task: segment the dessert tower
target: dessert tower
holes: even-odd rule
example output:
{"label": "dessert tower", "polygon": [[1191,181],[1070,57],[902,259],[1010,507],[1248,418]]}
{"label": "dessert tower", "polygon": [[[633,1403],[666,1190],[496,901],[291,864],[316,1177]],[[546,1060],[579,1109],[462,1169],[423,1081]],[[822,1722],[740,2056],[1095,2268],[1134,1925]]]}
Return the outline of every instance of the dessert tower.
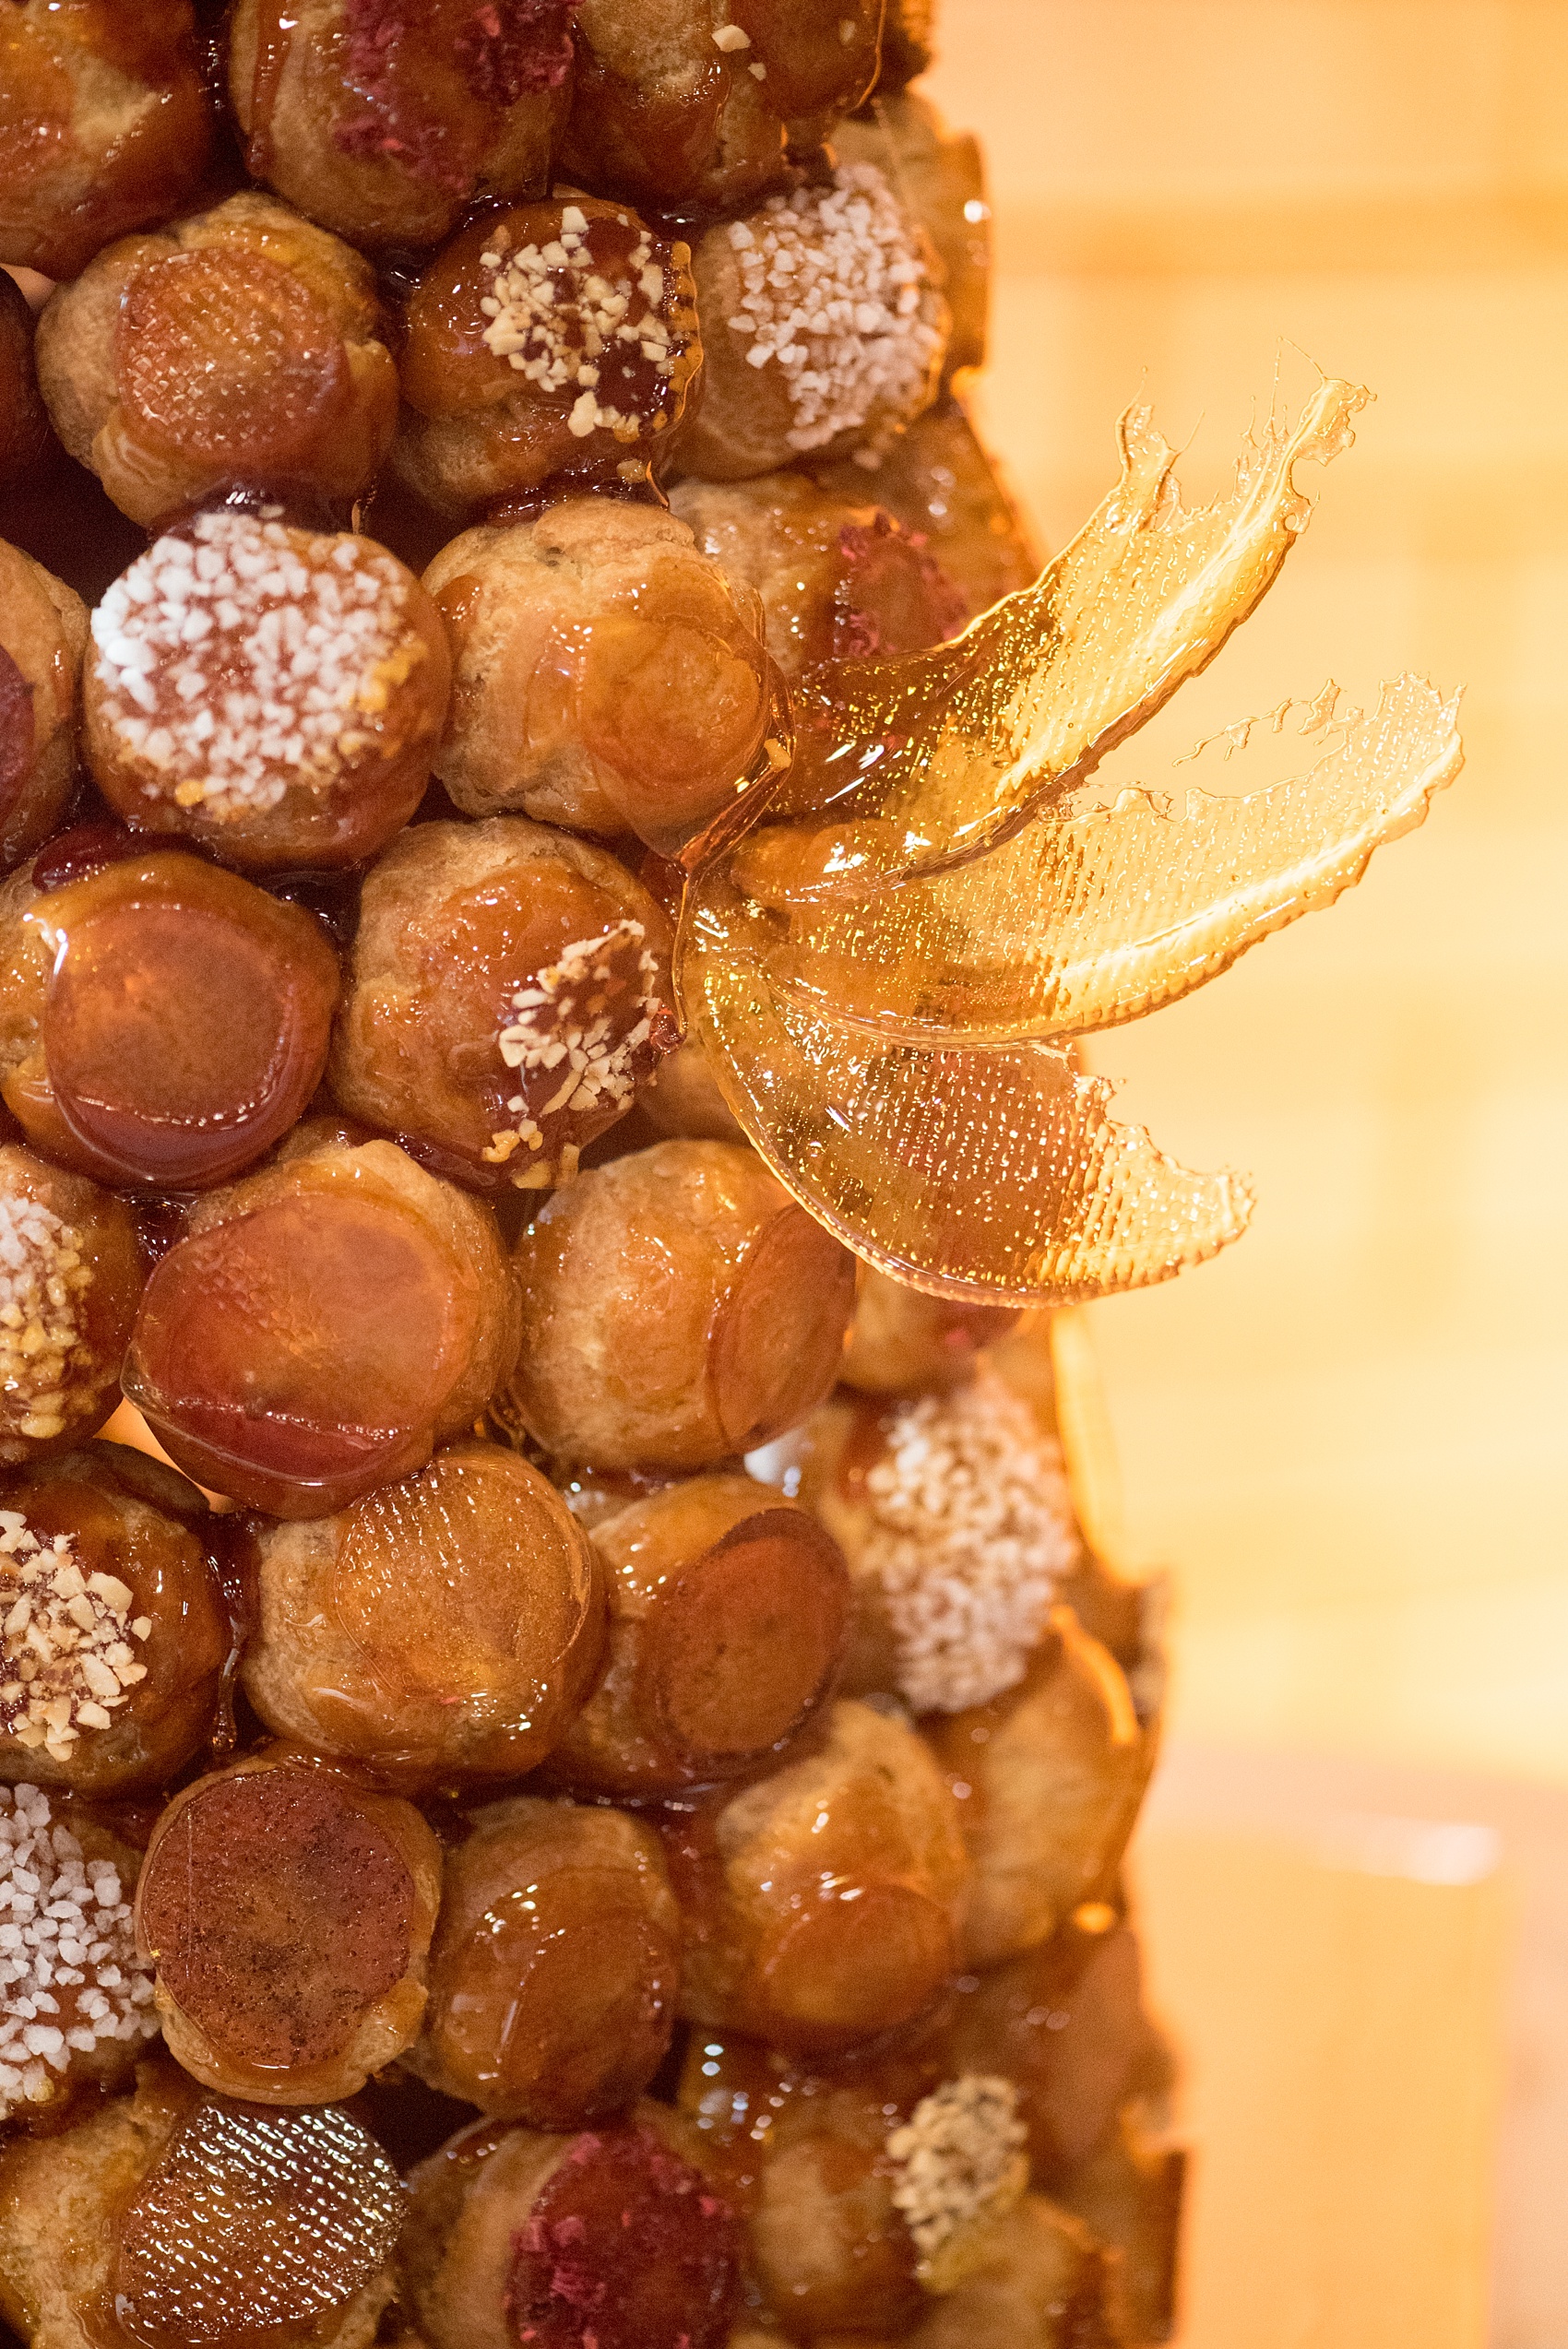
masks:
{"label": "dessert tower", "polygon": [[1247,443],[1232,498],[1189,512],[1146,415],[1123,420],[1120,480],[1043,571],[964,407],[985,343],[987,215],[979,154],[919,93],[932,29],[917,0],[10,0],[0,18],[0,2316],[42,2349],[1086,2349],[1169,2337],[1182,2171],[1120,1868],[1159,1738],[1158,1596],[1110,1563],[1079,1301],[1170,1275],[1239,1235],[1246,1186],[1175,1167],[1080,1068],[1075,1038],[1166,1003],[1348,884],[1458,767],[1453,706],[1410,678],[1360,712],[1330,686],[1259,730],[1309,738],[1301,777],[1244,796],[1104,789],[1095,771],[1253,609],[1308,517],[1297,467],[1335,456],[1365,394],[1336,381]]}

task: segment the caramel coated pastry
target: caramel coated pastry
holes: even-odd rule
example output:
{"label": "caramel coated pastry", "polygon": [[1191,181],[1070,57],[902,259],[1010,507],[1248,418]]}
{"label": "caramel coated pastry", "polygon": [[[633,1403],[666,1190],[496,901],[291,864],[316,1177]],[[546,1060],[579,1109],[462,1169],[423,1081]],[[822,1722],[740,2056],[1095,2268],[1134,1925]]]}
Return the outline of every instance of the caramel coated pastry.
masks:
{"label": "caramel coated pastry", "polygon": [[671,1140],[591,1170],[553,1196],[517,1245],[524,1335],[508,1397],[524,1424],[548,1454],[606,1467],[652,1465],[695,1470],[747,1452],[798,1423],[833,1383],[853,1295],[853,1259],[792,1201],[752,1153],[723,1143]]}
{"label": "caramel coated pastry", "polygon": [[849,1586],[841,1554],[810,1513],[741,1476],[696,1477],[635,1504],[596,1528],[594,1544],[605,1564],[610,1605],[609,1653],[599,1683],[551,1756],[551,1779],[585,1792],[646,1797],[736,1777],[782,1750],[824,1700],[837,1662],[848,1612]]}
{"label": "caramel coated pastry", "polygon": [[527,494],[563,476],[617,486],[643,481],[683,413],[702,363],[688,244],[659,237],[624,207],[577,195],[486,216],[459,233],[427,267],[408,298],[400,370],[405,407],[395,460],[402,476],[435,508],[457,515]]}
{"label": "caramel coated pastry", "polygon": [[184,2068],[210,2089],[271,2105],[316,2105],[351,2094],[417,2037],[425,2004],[426,1959],[441,1894],[440,1846],[418,1811],[350,1771],[289,1749],[273,1749],[196,1781],[177,1795],[159,1818],[141,1873],[137,1904],[137,1949],[154,1971],[166,2044]]}
{"label": "caramel coated pastry", "polygon": [[956,1803],[921,1738],[899,1720],[861,1702],[839,1702],[830,1711],[819,1748],[735,1794],[665,1815],[666,1848],[686,1925],[682,2011],[695,2022],[746,2033],[787,2048],[826,2052],[858,2046],[910,2021],[934,1999],[957,1959],[956,1929],[968,1874]]}
{"label": "caramel coated pastry", "polygon": [[394,2290],[387,2262],[403,2217],[397,2171],[367,2132],[340,2107],[286,2113],[203,2093],[165,2057],[140,2065],[134,2094],[116,2098],[63,2134],[12,2141],[0,2154],[0,2311],[24,2338],[65,2349],[189,2349],[194,2342],[238,2349],[369,2349]]}
{"label": "caramel coated pastry", "polygon": [[1123,2339],[1114,2258],[1077,2218],[1040,2195],[1029,2194],[996,2228],[992,2257],[986,2266],[949,2294],[933,2301],[930,2312],[908,2339],[908,2349],[1114,2349]]}
{"label": "caramel coated pastry", "polygon": [[971,1967],[993,1966],[1046,1940],[1082,1902],[1097,1897],[1122,1856],[1151,1768],[1153,1740],[1140,1727],[1125,1677],[1111,1654],[1081,1631],[1070,1608],[1058,1606],[1025,1679],[992,1702],[927,1720],[924,1731],[956,1797],[965,1842],[974,1864],[963,1923],[963,1960]]}
{"label": "caramel coated pastry", "polygon": [[27,480],[30,473],[43,465],[51,436],[48,418],[38,388],[33,355],[33,317],[26,298],[15,279],[0,267],[0,486]]}
{"label": "caramel coated pastry", "polygon": [[454,659],[453,711],[434,768],[457,806],[472,816],[513,810],[576,830],[614,835],[634,831],[653,848],[673,854],[729,805],[776,718],[758,609],[695,551],[688,528],[659,508],[602,496],[567,498],[530,522],[468,530],[443,551],[424,576],[451,634]]}
{"label": "caramel coated pastry", "polygon": [[963,403],[949,392],[909,426],[869,475],[850,458],[811,463],[811,475],[826,492],[851,499],[873,494],[909,531],[924,537],[930,553],[963,594],[968,617],[979,616],[1005,596],[1030,586],[1041,569],[1041,556],[1016,498],[976,435]]}
{"label": "caramel coated pastry", "polygon": [[56,826],[68,801],[76,771],[76,738],[81,670],[88,641],[88,611],[73,589],[20,550],[0,539],[0,868],[8,871],[39,846]]}
{"label": "caramel coated pastry", "polygon": [[411,9],[387,0],[235,0],[229,20],[229,90],[253,176],[356,245],[374,250],[428,246],[448,236],[475,201],[529,196],[548,186],[552,147],[571,100],[570,0],[425,0]]}
{"label": "caramel coated pastry", "polygon": [[1124,2338],[1138,2343],[1170,2341],[1175,2330],[1183,2195],[1187,2165],[1186,2151],[1154,2130],[1144,2129],[1136,2103],[1124,2109],[1115,2128],[1059,2190],[1060,2205],[1082,2221],[1099,2239],[1119,2254],[1118,2296],[1123,2314]]}
{"label": "caramel coated pastry", "polygon": [[929,68],[933,60],[933,43],[936,0],[887,0],[883,28],[881,68],[876,88],[877,100],[885,100],[890,92],[898,91]]}
{"label": "caramel coated pastry", "polygon": [[[27,1784],[0,1787],[0,1913],[6,1939],[0,1952],[0,2123],[39,2119],[53,2128],[82,2094],[123,2087],[157,2024],[151,1976],[137,1961],[132,1926],[132,1899],[140,1856],[84,1806]],[[6,2194],[0,2183],[0,2314],[13,2315],[6,2302]]]}
{"label": "caramel coated pastry", "polygon": [[920,650],[955,635],[968,616],[963,598],[928,552],[921,537],[909,533],[871,500],[826,494],[799,473],[789,471],[738,483],[683,482],[671,493],[671,509],[694,529],[699,550],[719,564],[735,585],[754,590],[763,600],[768,653],[790,682],[819,662]]}
{"label": "caramel coated pastry", "polygon": [[1165,2047],[1144,2009],[1141,1963],[1136,1937],[1107,1911],[1108,1929],[1089,1933],[1070,1923],[1039,1946],[981,1974],[963,1976],[944,2044],[953,2069],[1004,2076],[1015,2084],[1035,2183],[1054,2193],[1060,2189],[1115,2130],[1122,2106],[1166,2063]]}
{"label": "caramel coated pastry", "polygon": [[638,1107],[647,1125],[662,1139],[708,1139],[744,1145],[744,1134],[723,1097],[708,1059],[695,1038],[688,1036],[660,1064],[639,1097]]}
{"label": "caramel coated pastry", "polygon": [[834,136],[835,151],[842,163],[870,163],[883,172],[915,212],[931,239],[944,269],[944,291],[953,317],[944,373],[985,365],[992,260],[989,203],[981,148],[972,133],[951,133],[934,105],[918,93],[904,91],[883,96],[862,115],[839,126]]}
{"label": "caramel coated pastry", "polygon": [[196,187],[207,166],[212,138],[212,110],[203,77],[195,17],[188,0],[137,0],[130,6],[100,0],[21,0],[0,16],[0,263],[31,267],[54,279],[74,277],[108,241],[174,213]]}
{"label": "caramel coated pastry", "polygon": [[886,2150],[890,2133],[909,2115],[924,2084],[912,2084],[910,2066],[883,2061],[813,2069],[752,2041],[700,2032],[691,2037],[677,2097],[701,2135],[704,2162],[744,2214],[749,2266],[760,2297],[759,2317],[813,2340],[840,2331],[881,2340],[901,2335],[918,2321],[926,2303],[916,2280],[917,2248],[893,2195],[897,2171]]}
{"label": "caramel coated pastry", "polygon": [[266,195],[246,190],[167,229],[121,239],[51,295],[39,324],[36,350],[41,386],[58,436],[127,516],[148,526],[236,484],[350,504],[370,485],[396,431],[397,371],[384,342],[374,271],[362,255]]}
{"label": "caramel coated pastry", "polygon": [[496,1803],[472,1815],[472,1833],[446,1857],[441,1914],[430,1962],[430,1995],[422,2036],[403,2061],[431,2085],[491,2115],[548,2130],[571,2128],[623,2109],[641,2094],[662,2062],[672,2031],[679,1975],[680,1920],[655,1833],[629,1813],[524,1797]]}
{"label": "caramel coated pastry", "polygon": [[545,1190],[572,1177],[582,1148],[629,1109],[677,1031],[671,1005],[671,926],[655,898],[608,852],[559,831],[505,815],[477,824],[422,823],[395,841],[368,876],[330,1067],[334,1097],[355,1118],[398,1135],[470,1188]]}
{"label": "caramel coated pastry", "polygon": [[455,2138],[410,2177],[411,2211],[398,2257],[402,2295],[429,2349],[513,2349],[530,2340],[544,2349],[726,2349],[740,2287],[740,2239],[731,2211],[688,2156],[689,2135],[680,2118],[662,2106],[644,2101],[624,2119],[571,2135],[481,2121]]}
{"label": "caramel coated pastry", "polygon": [[585,1696],[598,1664],[603,1637],[603,1576],[590,1546],[560,1495],[517,1454],[495,1443],[469,1441],[441,1451],[419,1474],[374,1491],[332,1517],[258,1526],[256,1619],[242,1667],[244,1691],[272,1729],[321,1751],[363,1762],[391,1784],[410,1788],[522,1776],[552,1749]]}
{"label": "caramel coated pastry", "polygon": [[968,1357],[972,1374],[961,1383],[897,1397],[842,1392],[814,1416],[795,1443],[800,1492],[845,1550],[856,1602],[843,1683],[849,1691],[894,1691],[919,1714],[955,1714],[999,1697],[1024,1682],[1045,1629],[1049,1608],[1077,1557],[1078,1542],[1059,1445],[1042,1433],[1032,1409],[984,1357]]}
{"label": "caramel coated pastry", "polygon": [[384,1141],[356,1145],[328,1137],[195,1204],[182,1238],[161,1257],[145,1290],[124,1376],[125,1388],[176,1464],[242,1503],[287,1519],[327,1515],[378,1486],[420,1469],[435,1445],[469,1430],[516,1354],[517,1309],[492,1214]]}
{"label": "caramel coated pastry", "polygon": [[442,620],[416,578],[387,552],[363,537],[291,528],[270,508],[255,513],[224,506],[167,531],[112,586],[94,613],[85,692],[87,758],[104,798],[135,828],[188,839],[245,871],[338,871],[373,856],[410,819],[423,795],[446,713],[451,662]]}
{"label": "caramel coated pastry", "polygon": [[867,1263],[858,1265],[856,1310],[840,1373],[844,1383],[864,1394],[905,1395],[945,1392],[972,1379],[980,1352],[1009,1335],[1022,1317],[1016,1310],[939,1299],[911,1288]]}
{"label": "caramel coated pastry", "polygon": [[710,480],[733,480],[771,472],[804,456],[880,452],[935,397],[946,346],[950,316],[941,290],[943,267],[920,221],[873,164],[837,166],[829,181],[773,197],[745,219],[709,227],[695,248],[694,267],[705,354],[705,392],[700,409],[681,434],[677,470]]}
{"label": "caramel coated pastry", "polygon": [[0,1779],[66,1787],[90,1797],[122,1797],[164,1785],[194,1757],[212,1733],[233,1634],[209,1538],[209,1508],[201,1493],[168,1465],[124,1445],[101,1441],[0,1475]]}
{"label": "caramel coated pastry", "polygon": [[78,1443],[101,1428],[118,1402],[119,1376],[147,1272],[135,1223],[128,1207],[98,1186],[14,1145],[0,1145],[0,1464],[21,1465]]}
{"label": "caramel coated pastry", "polygon": [[0,1093],[30,1140],[65,1165],[101,1182],[177,1191],[211,1187],[231,1180],[296,1123],[324,1072],[339,982],[338,958],[324,927],[310,914],[188,854],[148,847],[127,835],[117,855],[56,889],[36,890],[37,861],[0,890],[0,967],[5,982],[0,1018]]}
{"label": "caramel coated pastry", "polygon": [[562,170],[586,185],[612,192],[659,211],[733,210],[802,177],[794,157],[811,155],[839,116],[861,102],[875,80],[883,0],[739,0],[720,7],[706,0],[579,0],[575,20],[578,57],[575,101],[562,149]]}

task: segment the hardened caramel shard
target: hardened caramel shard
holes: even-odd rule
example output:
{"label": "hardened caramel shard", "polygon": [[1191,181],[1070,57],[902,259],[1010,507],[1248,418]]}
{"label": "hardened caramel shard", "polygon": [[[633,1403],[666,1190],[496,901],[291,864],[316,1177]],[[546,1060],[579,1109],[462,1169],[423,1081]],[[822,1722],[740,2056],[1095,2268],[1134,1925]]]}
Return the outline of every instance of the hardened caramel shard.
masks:
{"label": "hardened caramel shard", "polygon": [[1360,877],[1374,848],[1421,823],[1432,793],[1454,777],[1461,759],[1455,710],[1427,682],[1408,676],[1384,686],[1376,710],[1332,720],[1320,699],[1308,706],[1308,730],[1331,737],[1308,774],[1242,796],[1188,789],[1170,799],[1132,788],[1107,807],[1051,801],[1010,839],[965,865],[848,898],[796,894],[790,880],[800,862],[815,867],[816,852],[792,827],[757,829],[739,846],[729,872],[707,875],[696,918],[706,937],[720,907],[729,950],[757,957],[777,987],[888,1037],[987,1046],[1099,1029],[1139,1017],[1218,976],[1249,947],[1305,914],[1324,908]]}
{"label": "hardened caramel shard", "polygon": [[[1323,740],[1310,773],[1241,796],[1128,790],[1095,805],[1085,778],[1213,655],[1271,583],[1309,510],[1291,476],[1299,458],[1336,455],[1365,393],[1327,381],[1292,433],[1274,423],[1244,449],[1234,499],[1191,515],[1180,505],[1170,451],[1141,414],[1123,421],[1122,484],[1033,589],[1008,598],[938,651],[816,670],[805,682],[794,766],[695,873],[683,909],[676,975],[687,1014],[746,1133],[804,1204],[861,1255],[923,1289],[956,1298],[1059,1303],[1162,1279],[1216,1252],[1245,1228],[1251,1195],[1236,1177],[1189,1174],[1107,1113],[1108,1086],[1079,1075],[1060,1038],[1138,1017],[1215,977],[1249,946],[1354,884],[1376,847],[1413,827],[1461,763],[1454,703],[1410,676],[1384,688],[1375,711],[1336,710],[1338,689],[1325,686],[1296,730]],[[1216,737],[1229,758],[1299,706]]]}
{"label": "hardened caramel shard", "polygon": [[1153,1284],[1208,1257],[1245,1229],[1251,1192],[1238,1176],[1194,1174],[1165,1158],[1142,1130],[1109,1119],[1110,1084],[1076,1074],[1070,1050],[1040,1042],[1001,1050],[928,1049],[882,1039],[780,994],[755,965],[704,963],[701,997],[687,1000],[727,1097],[764,1157],[805,1207],[870,1263],[929,1292],[958,1300],[1051,1305]]}
{"label": "hardened caramel shard", "polygon": [[1177,453],[1152,429],[1146,409],[1131,409],[1119,424],[1123,472],[1116,489],[1032,587],[1004,599],[950,644],[917,655],[824,665],[795,695],[798,743],[793,771],[768,814],[825,826],[816,885],[839,892],[974,857],[1025,819],[1043,793],[1069,789],[1210,660],[1266,590],[1312,512],[1293,476],[1301,460],[1326,462],[1350,443],[1349,420],[1370,395],[1340,380],[1323,382],[1293,432],[1275,419],[1244,444],[1231,497],[1189,512],[1173,478]]}

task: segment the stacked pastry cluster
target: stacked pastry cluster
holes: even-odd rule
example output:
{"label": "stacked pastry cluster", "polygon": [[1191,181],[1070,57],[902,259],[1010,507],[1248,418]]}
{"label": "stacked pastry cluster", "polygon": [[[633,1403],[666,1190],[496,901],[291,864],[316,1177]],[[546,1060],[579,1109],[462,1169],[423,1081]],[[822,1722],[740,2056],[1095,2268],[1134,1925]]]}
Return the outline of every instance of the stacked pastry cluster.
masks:
{"label": "stacked pastry cluster", "polygon": [[1004,1310],[946,1305],[864,1269],[766,1170],[676,1015],[671,972],[683,877],[789,758],[790,691],[944,641],[1034,569],[954,385],[982,354],[986,218],[975,152],[906,87],[927,55],[913,1],[717,0],[239,0],[222,16],[182,0],[10,0],[0,18],[0,2312],[45,2348],[761,2349],[766,2340],[1004,2349],[1163,2337],[1180,2164],[1157,2131],[1168,2060],[1145,2012],[1117,1870],[1152,1759],[1158,1687],[1143,1599],[1086,1550],[1063,1476],[1048,1329]]}

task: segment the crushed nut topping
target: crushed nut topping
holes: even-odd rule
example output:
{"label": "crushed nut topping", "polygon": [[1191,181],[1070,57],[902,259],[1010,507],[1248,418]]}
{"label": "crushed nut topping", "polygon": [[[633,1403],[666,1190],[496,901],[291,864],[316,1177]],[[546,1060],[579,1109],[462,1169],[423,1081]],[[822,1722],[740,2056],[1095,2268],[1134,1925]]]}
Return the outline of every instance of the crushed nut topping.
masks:
{"label": "crushed nut topping", "polygon": [[134,1593],[115,1576],[101,1572],[84,1574],[69,1535],[38,1536],[18,1512],[0,1508],[0,1729],[31,1750],[42,1747],[53,1761],[67,1761],[83,1730],[108,1729],[131,1688],[148,1676],[130,1642],[145,1642],[151,1631],[150,1618],[130,1616]]}
{"label": "crushed nut topping", "polygon": [[66,1383],[87,1353],[77,1312],[92,1280],[91,1268],[83,1259],[81,1236],[43,1203],[18,1192],[0,1196],[0,1396],[7,1418],[21,1436],[41,1441],[59,1436],[65,1425]]}
{"label": "crushed nut topping", "polygon": [[904,2216],[923,2263],[932,2260],[962,2228],[1000,2214],[1016,2200],[1027,2181],[1027,2165],[1020,2158],[1028,2133],[1017,2115],[1017,2092],[1011,2080],[969,2072],[944,2083],[917,2106],[910,2121],[889,2133],[885,2150],[898,2172],[890,2197]]}
{"label": "crushed nut topping", "polygon": [[865,1492],[872,1522],[855,1567],[879,1582],[896,1641],[899,1690],[915,1712],[956,1712],[991,1700],[1022,1679],[1059,1579],[1075,1561],[1076,1541],[1060,1449],[1040,1431],[1029,1406],[982,1360],[969,1382],[946,1394],[925,1395],[895,1406],[888,1418],[885,1453],[866,1473]]}
{"label": "crushed nut topping", "polygon": [[774,362],[784,374],[794,420],[787,441],[801,451],[821,447],[847,430],[861,428],[876,406],[885,406],[897,420],[911,412],[941,354],[943,305],[932,279],[923,239],[873,165],[838,168],[828,188],[806,188],[771,198],[751,220],[731,222],[728,233],[743,285],[738,312],[727,324],[748,343],[747,362],[759,369]]}
{"label": "crushed nut topping", "polygon": [[111,587],[91,617],[105,718],[121,743],[156,774],[144,791],[224,817],[276,806],[291,785],[325,791],[343,765],[374,745],[370,722],[386,715],[392,692],[429,655],[408,616],[409,578],[392,556],[352,538],[292,530],[275,518],[227,510],[199,516],[188,528],[162,536]]}
{"label": "crushed nut topping", "polygon": [[0,1789],[0,2120],[20,2106],[47,2104],[56,2094],[73,2051],[87,2054],[102,2042],[150,2039],[159,2030],[151,1976],[135,1958],[131,1905],[115,1866],[107,1859],[84,1861],[81,1845],[65,1825],[53,1823],[49,1799],[38,1786],[25,1784]]}
{"label": "crushed nut topping", "polygon": [[[482,1156],[491,1164],[505,1164],[520,1147],[536,1156],[536,1163],[520,1168],[511,1180],[521,1188],[543,1187],[555,1179],[559,1160],[568,1160],[562,1174],[575,1170],[576,1152],[569,1146],[553,1155],[547,1153],[541,1121],[628,1107],[638,1083],[652,1072],[661,1048],[654,1033],[665,1007],[650,990],[659,969],[641,922],[625,918],[597,937],[574,942],[510,1000],[516,1018],[499,1033],[499,1051],[507,1067],[521,1072],[527,1089],[506,1100],[517,1125],[495,1133]],[[552,1079],[548,1098],[538,1098]]]}
{"label": "crushed nut topping", "polygon": [[481,338],[488,348],[542,392],[578,389],[567,420],[572,434],[584,439],[596,429],[608,429],[621,441],[634,441],[647,426],[658,431],[667,419],[662,408],[647,418],[600,395],[601,375],[628,361],[645,362],[657,386],[668,386],[690,338],[678,314],[679,306],[649,233],[641,229],[624,261],[610,262],[595,252],[592,228],[579,206],[566,205],[557,238],[508,252],[504,229],[481,261],[493,275],[493,291],[481,299],[480,308],[490,321]]}

